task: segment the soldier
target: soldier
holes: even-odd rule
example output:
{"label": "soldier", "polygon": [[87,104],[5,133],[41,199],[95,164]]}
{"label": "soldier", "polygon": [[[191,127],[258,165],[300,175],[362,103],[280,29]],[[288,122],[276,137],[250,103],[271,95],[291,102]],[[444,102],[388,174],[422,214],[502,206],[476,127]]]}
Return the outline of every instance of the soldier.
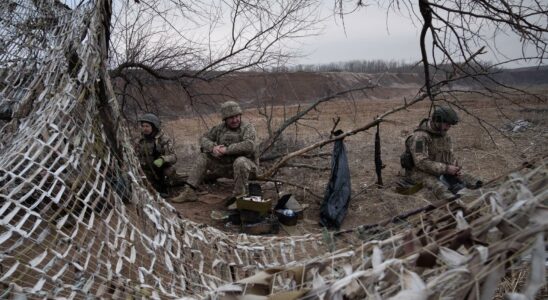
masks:
{"label": "soldier", "polygon": [[176,170],[174,166],[176,162],[177,158],[172,147],[172,140],[162,132],[160,119],[154,114],[150,113],[146,113],[139,118],[141,129],[141,137],[137,142],[135,147],[140,161],[141,166],[148,180],[158,192],[164,195],[168,193],[168,188],[174,186],[177,182],[177,178]]}
{"label": "soldier", "polygon": [[435,106],[431,119],[423,119],[418,127],[414,132],[406,141],[406,151],[402,154],[401,161],[402,166],[406,169],[406,176],[417,184],[421,183],[432,191],[436,197],[442,200],[451,200],[458,197],[457,191],[465,187],[474,189],[481,187],[482,182],[467,174],[463,173],[462,168],[458,165],[453,153],[451,139],[447,134],[448,130],[459,121],[457,113],[450,106]]}
{"label": "soldier", "polygon": [[234,187],[232,195],[234,197],[242,196],[247,194],[248,183],[249,177],[257,174],[256,133],[254,126],[247,122],[241,120],[242,111],[239,105],[233,101],[229,101],[221,104],[222,123],[212,128],[200,138],[200,145],[201,151],[198,155],[194,168],[189,176],[188,183],[190,187],[187,186],[183,192],[177,197],[171,200],[177,203],[197,200],[197,195],[195,189],[204,179],[205,176],[212,179],[223,177],[234,178]]}

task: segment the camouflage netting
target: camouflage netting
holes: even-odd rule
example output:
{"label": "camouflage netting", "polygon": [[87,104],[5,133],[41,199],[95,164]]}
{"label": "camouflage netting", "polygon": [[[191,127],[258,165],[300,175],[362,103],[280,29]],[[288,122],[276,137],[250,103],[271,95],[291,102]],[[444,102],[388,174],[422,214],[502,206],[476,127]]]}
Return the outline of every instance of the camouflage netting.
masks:
{"label": "camouflage netting", "polygon": [[261,237],[229,234],[180,218],[174,208],[157,195],[149,192],[143,180],[106,71],[106,19],[111,5],[109,0],[85,1],[73,10],[53,0],[5,0],[0,3],[0,109],[2,121],[0,150],[0,298],[180,298],[267,299],[321,298],[325,299],[362,298],[427,299],[431,298],[490,299],[508,268],[531,264],[523,293],[511,297],[533,297],[545,283],[545,236],[548,226],[546,160],[526,172],[513,174],[504,182],[469,201],[451,203],[403,223],[368,228],[362,227],[342,233],[293,237]]}

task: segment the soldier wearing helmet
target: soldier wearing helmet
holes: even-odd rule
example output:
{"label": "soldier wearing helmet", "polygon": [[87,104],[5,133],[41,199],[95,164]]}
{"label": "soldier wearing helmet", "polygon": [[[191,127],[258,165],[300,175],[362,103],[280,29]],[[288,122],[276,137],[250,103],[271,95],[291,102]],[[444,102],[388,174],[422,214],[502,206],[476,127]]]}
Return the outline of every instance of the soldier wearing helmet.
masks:
{"label": "soldier wearing helmet", "polygon": [[139,117],[141,129],[141,136],[138,140],[135,147],[141,166],[148,180],[159,193],[167,195],[169,187],[173,186],[176,182],[176,172],[174,165],[177,159],[176,155],[172,147],[172,140],[162,132],[160,119],[154,113],[147,113]]}
{"label": "soldier wearing helmet", "polygon": [[242,111],[238,103],[231,101],[227,101],[221,105],[221,109],[222,123],[212,128],[199,139],[201,151],[198,155],[195,165],[189,176],[188,182],[189,186],[177,197],[171,200],[175,202],[197,201],[197,196],[194,188],[202,182],[206,176],[210,179],[214,179],[222,177],[234,178],[233,198],[248,194],[247,190],[249,178],[255,175],[257,171],[256,138],[256,130],[252,124],[241,120]]}
{"label": "soldier wearing helmet", "polygon": [[457,113],[449,106],[435,106],[431,118],[422,120],[419,126],[412,135],[408,137],[405,144],[406,150],[401,157],[401,162],[402,166],[406,171],[406,176],[416,183],[421,183],[432,191],[437,198],[445,200],[449,200],[457,197],[457,191],[465,187],[470,188],[477,188],[481,186],[482,182],[467,174],[463,173],[462,168],[458,165],[452,149],[451,138],[447,133],[450,128],[458,123],[459,119]]}

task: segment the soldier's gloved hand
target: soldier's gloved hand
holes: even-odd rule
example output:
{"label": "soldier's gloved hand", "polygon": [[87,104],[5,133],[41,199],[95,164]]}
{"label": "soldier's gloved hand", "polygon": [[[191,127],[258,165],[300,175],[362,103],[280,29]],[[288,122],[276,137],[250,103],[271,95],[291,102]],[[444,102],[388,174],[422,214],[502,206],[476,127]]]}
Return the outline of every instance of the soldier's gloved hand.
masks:
{"label": "soldier's gloved hand", "polygon": [[159,168],[163,166],[164,162],[164,159],[160,157],[160,158],[157,159],[153,161],[153,164],[157,167]]}

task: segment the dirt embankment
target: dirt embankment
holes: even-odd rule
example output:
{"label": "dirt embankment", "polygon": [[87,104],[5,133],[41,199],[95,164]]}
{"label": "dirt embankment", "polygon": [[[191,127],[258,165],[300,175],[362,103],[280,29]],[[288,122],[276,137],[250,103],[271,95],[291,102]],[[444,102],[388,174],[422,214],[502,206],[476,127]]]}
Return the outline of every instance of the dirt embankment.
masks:
{"label": "dirt embankment", "polygon": [[196,82],[185,90],[177,83],[161,81],[148,81],[142,95],[135,89],[130,90],[139,101],[128,101],[124,102],[124,108],[130,117],[137,114],[141,111],[153,111],[168,119],[191,116],[194,112],[207,113],[216,111],[215,103],[219,103],[229,100],[236,100],[245,108],[258,107],[264,105],[291,105],[308,103],[320,98],[346,90],[364,87],[365,89],[346,95],[357,99],[384,99],[412,95],[421,87],[422,78],[417,74],[368,74],[339,72],[335,73],[254,73],[253,72],[232,74],[211,82]]}
{"label": "dirt embankment", "polygon": [[[411,97],[423,86],[423,75],[415,73],[400,73],[372,74],[341,72],[313,73],[304,72],[284,73],[269,73],[243,72],[228,75],[212,81],[203,81],[185,82],[186,89],[176,82],[160,81],[144,74],[136,76],[144,86],[141,90],[130,86],[128,90],[132,97],[123,101],[124,111],[131,118],[145,111],[152,111],[157,113],[165,119],[173,119],[194,116],[197,111],[201,114],[217,111],[217,104],[227,100],[236,100],[245,108],[253,108],[265,105],[273,105],[277,106],[309,103],[320,98],[335,94],[342,91],[363,87],[374,87],[344,95],[348,99],[367,99],[376,100]],[[510,85],[518,85],[526,89],[548,83],[548,67],[540,67],[509,70],[495,74],[491,80],[479,78],[461,80],[452,84],[460,89],[476,85],[480,83],[492,85],[495,81]],[[117,86],[122,90],[123,85],[119,80]]]}

